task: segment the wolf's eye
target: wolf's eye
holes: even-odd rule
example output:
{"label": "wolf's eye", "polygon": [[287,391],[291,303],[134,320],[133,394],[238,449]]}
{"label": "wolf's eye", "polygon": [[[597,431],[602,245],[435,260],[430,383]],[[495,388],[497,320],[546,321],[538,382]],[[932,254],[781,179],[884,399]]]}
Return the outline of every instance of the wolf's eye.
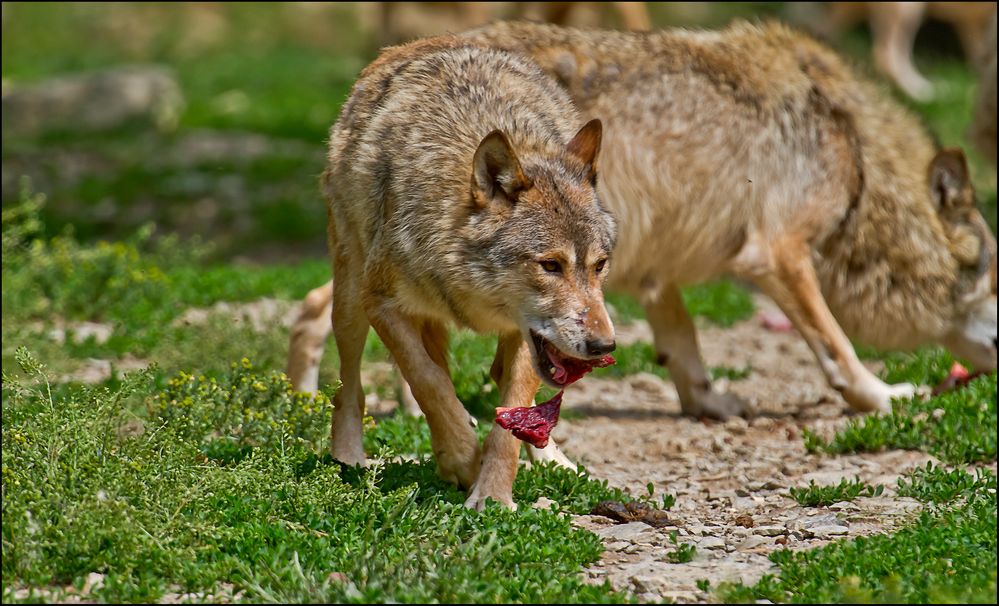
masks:
{"label": "wolf's eye", "polygon": [[607,260],[605,259],[600,259],[595,265],[595,270],[597,274],[601,273],[604,269]]}
{"label": "wolf's eye", "polygon": [[562,267],[560,263],[555,260],[547,259],[540,262],[541,265],[546,272],[553,273],[562,273]]}

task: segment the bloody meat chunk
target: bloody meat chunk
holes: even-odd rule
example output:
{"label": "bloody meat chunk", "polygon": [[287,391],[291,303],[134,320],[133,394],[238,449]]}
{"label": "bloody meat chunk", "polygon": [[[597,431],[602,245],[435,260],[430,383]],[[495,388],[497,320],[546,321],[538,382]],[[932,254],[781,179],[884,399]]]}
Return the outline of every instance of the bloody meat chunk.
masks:
{"label": "bloody meat chunk", "polygon": [[[544,448],[548,443],[550,434],[558,420],[563,393],[561,389],[552,399],[532,407],[497,407],[495,421],[501,428],[512,431],[514,436],[538,448]],[[581,360],[559,359],[557,365],[559,384],[568,385],[576,381],[596,367],[605,367],[613,364],[617,361],[609,354],[595,360]]]}
{"label": "bloody meat chunk", "polygon": [[514,436],[538,448],[544,448],[547,444],[551,432],[558,420],[563,391],[559,391],[552,399],[532,407],[501,407],[496,409],[496,423],[504,429],[512,431]]}

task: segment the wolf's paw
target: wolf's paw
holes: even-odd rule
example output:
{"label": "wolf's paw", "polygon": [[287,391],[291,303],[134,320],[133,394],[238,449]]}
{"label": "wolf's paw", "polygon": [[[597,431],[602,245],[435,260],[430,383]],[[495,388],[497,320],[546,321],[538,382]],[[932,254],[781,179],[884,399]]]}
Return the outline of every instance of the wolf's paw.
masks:
{"label": "wolf's paw", "polygon": [[362,444],[360,440],[347,440],[343,436],[335,435],[332,442],[331,454],[334,459],[348,466],[360,466],[362,467],[366,465],[366,459]]}
{"label": "wolf's paw", "polygon": [[923,398],[927,397],[931,391],[929,387],[925,386],[919,386],[908,383],[901,383],[903,384],[888,385],[890,399],[898,398],[905,399],[918,397]]}
{"label": "wolf's paw", "polygon": [[541,449],[528,445],[527,454],[532,463],[539,464],[541,463],[552,462],[561,467],[575,471],[577,467],[560,449],[553,441],[549,441],[548,445]]}
{"label": "wolf's paw", "polygon": [[459,443],[435,452],[439,476],[446,481],[453,483],[462,488],[467,488],[473,486],[479,473],[481,454],[476,443],[472,442],[471,447],[461,448]]}
{"label": "wolf's paw", "polygon": [[499,482],[491,481],[487,478],[480,477],[470,490],[469,495],[464,504],[467,508],[481,511],[485,508],[488,499],[492,499],[500,504],[504,507],[511,510],[516,510],[517,506],[512,497],[512,486],[498,486]]}
{"label": "wolf's paw", "polygon": [[692,402],[681,401],[683,413],[690,416],[705,417],[722,420],[735,416],[746,416],[749,412],[749,406],[743,399],[731,393],[725,392],[716,392],[709,389],[695,395]]}
{"label": "wolf's paw", "polygon": [[859,412],[880,412],[886,414],[892,413],[892,400],[897,399],[906,399],[920,396],[924,396],[928,393],[926,388],[907,383],[903,383],[891,385],[883,382],[873,376],[871,380],[859,386],[843,391],[843,396],[852,407]]}

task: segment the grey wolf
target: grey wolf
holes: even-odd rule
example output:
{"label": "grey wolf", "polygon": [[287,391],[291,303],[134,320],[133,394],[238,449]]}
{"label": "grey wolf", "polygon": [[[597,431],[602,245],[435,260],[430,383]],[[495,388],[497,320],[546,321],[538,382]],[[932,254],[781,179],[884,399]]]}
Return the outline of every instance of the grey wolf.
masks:
{"label": "grey wolf", "polygon": [[604,306],[602,290],[616,236],[615,222],[596,196],[596,161],[603,134],[599,119],[583,123],[565,91],[527,58],[446,36],[387,49],[363,71],[332,130],[322,188],[328,202],[328,242],[336,281],[332,289],[332,326],[339,355],[342,386],[334,398],[331,451],[335,459],[351,465],[366,462],[361,440],[364,401],[360,377],[361,356],[370,324],[393,356],[430,426],[434,456],[441,476],[469,490],[467,506],[481,508],[489,497],[511,508],[520,442],[495,425],[481,450],[448,373],[448,326],[460,326],[499,336],[492,369],[504,407],[530,404],[541,381],[558,386],[562,363],[594,361],[614,348],[614,330]]}

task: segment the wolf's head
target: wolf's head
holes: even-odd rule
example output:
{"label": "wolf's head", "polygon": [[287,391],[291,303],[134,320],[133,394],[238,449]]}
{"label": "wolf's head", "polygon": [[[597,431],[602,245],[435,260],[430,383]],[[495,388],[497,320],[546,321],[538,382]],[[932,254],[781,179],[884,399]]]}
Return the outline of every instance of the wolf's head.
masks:
{"label": "wolf's head", "polygon": [[950,252],[959,268],[953,296],[952,316],[949,328],[940,341],[957,356],[968,359],[978,370],[995,371],[997,364],[997,284],[996,241],[975,203],[975,199],[964,154],[958,149],[945,149],[937,154],[929,167],[929,183]]}
{"label": "wolf's head", "polygon": [[474,259],[477,291],[490,291],[497,307],[518,327],[530,345],[538,373],[548,385],[563,386],[578,378],[615,348],[614,330],[605,307],[602,290],[616,236],[615,220],[601,204],[596,193],[596,160],[600,146],[602,130],[600,120],[592,120],[555,153],[530,148],[516,150],[504,133],[495,130],[483,139],[474,155],[471,182],[472,213],[466,229],[464,258]]}

